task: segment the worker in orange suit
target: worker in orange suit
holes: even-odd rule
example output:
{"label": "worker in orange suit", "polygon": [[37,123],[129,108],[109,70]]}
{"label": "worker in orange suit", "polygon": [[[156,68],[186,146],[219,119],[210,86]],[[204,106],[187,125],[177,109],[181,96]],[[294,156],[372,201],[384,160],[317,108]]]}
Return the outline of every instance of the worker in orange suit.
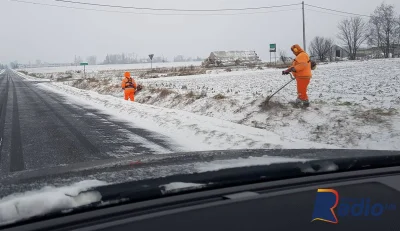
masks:
{"label": "worker in orange suit", "polygon": [[137,85],[134,79],[131,77],[130,72],[125,72],[124,76],[126,77],[122,80],[121,86],[124,91],[124,94],[125,100],[131,99],[129,100],[134,101],[135,89],[136,91]]}
{"label": "worker in orange suit", "polygon": [[283,75],[287,75],[291,72],[296,79],[297,85],[297,90],[298,96],[296,100],[296,105],[301,105],[301,104],[305,107],[310,107],[307,91],[308,86],[312,77],[311,66],[311,61],[309,56],[297,43],[290,48],[296,57],[293,62],[291,66],[286,70],[282,72]]}

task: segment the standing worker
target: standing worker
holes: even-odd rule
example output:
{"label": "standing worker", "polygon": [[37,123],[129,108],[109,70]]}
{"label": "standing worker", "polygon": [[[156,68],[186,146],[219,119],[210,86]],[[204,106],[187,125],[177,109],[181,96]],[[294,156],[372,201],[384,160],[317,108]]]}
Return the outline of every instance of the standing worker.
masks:
{"label": "standing worker", "polygon": [[296,100],[296,105],[300,105],[302,104],[305,108],[310,106],[307,93],[307,89],[309,84],[312,77],[312,71],[311,61],[308,54],[297,44],[296,44],[291,47],[292,51],[296,57],[293,62],[291,67],[281,73],[284,75],[288,75],[291,72],[296,79],[297,85],[297,90],[298,96]]}
{"label": "standing worker", "polygon": [[137,85],[134,79],[131,77],[130,72],[125,72],[124,76],[126,77],[122,80],[121,86],[124,91],[125,100],[131,99],[129,100],[134,101],[135,89],[136,91]]}

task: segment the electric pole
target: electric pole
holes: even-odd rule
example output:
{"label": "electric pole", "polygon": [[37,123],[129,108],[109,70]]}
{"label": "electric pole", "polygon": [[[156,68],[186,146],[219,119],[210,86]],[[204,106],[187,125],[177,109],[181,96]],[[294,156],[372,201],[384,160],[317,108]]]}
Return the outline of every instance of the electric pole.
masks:
{"label": "electric pole", "polygon": [[306,43],[305,28],[305,18],[304,5],[304,1],[302,1],[302,7],[303,23],[303,46],[305,53],[306,51]]}

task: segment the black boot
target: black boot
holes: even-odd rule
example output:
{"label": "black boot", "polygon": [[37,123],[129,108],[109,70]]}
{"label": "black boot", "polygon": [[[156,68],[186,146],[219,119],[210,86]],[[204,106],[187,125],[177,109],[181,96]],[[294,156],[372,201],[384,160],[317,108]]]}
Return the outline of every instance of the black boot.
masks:
{"label": "black boot", "polygon": [[310,105],[309,101],[308,100],[304,100],[306,101],[303,101],[303,107],[309,107]]}

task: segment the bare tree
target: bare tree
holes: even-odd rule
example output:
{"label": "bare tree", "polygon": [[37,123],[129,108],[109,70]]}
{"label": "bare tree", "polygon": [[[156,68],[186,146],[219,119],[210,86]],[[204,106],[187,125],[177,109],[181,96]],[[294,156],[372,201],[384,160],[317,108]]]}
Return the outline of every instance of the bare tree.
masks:
{"label": "bare tree", "polygon": [[82,58],[80,56],[76,57],[76,55],[74,59],[74,64],[77,65],[78,65],[82,62]]}
{"label": "bare tree", "polygon": [[317,36],[311,41],[310,46],[310,53],[312,56],[316,56],[319,60],[323,61],[332,56],[333,40],[329,38],[319,37],[321,36]]}
{"label": "bare tree", "polygon": [[91,56],[87,57],[87,60],[88,64],[92,65],[96,65],[97,63],[97,57],[93,55],[94,56]]}
{"label": "bare tree", "polygon": [[380,48],[383,53],[385,58],[388,58],[390,53],[394,53],[392,47],[396,40],[396,32],[399,25],[395,16],[394,6],[383,3],[376,8],[374,12],[371,16],[370,22],[370,35],[368,40],[369,44]]}
{"label": "bare tree", "polygon": [[400,45],[400,14],[396,22],[397,23],[397,27],[395,33],[395,40],[394,44],[398,46]]}
{"label": "bare tree", "polygon": [[368,26],[366,22],[360,17],[353,17],[346,19],[342,20],[338,25],[339,32],[338,36],[339,40],[343,42],[344,48],[349,55],[349,59],[355,60],[358,51],[360,47],[368,38]]}
{"label": "bare tree", "polygon": [[18,69],[19,66],[18,61],[15,61],[10,63],[10,67],[13,69]]}
{"label": "bare tree", "polygon": [[287,53],[283,50],[281,50],[279,54],[279,57],[281,61],[285,64],[286,64],[287,58]]}

